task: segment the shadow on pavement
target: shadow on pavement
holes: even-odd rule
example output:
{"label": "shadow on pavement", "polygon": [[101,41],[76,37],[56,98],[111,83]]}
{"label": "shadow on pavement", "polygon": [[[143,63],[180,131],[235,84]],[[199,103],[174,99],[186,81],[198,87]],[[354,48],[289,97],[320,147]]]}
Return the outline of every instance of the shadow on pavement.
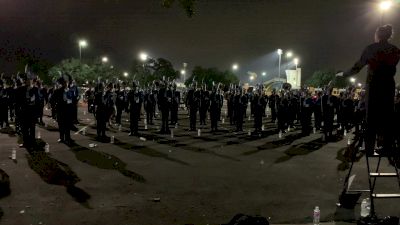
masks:
{"label": "shadow on pavement", "polygon": [[173,158],[172,158],[167,154],[163,153],[151,148],[141,145],[137,145],[124,142],[121,141],[117,139],[114,140],[114,145],[115,145],[126,150],[134,151],[134,152],[138,153],[151,157],[156,157],[161,158],[187,166],[191,164],[189,164],[186,162]]}
{"label": "shadow on pavement", "polygon": [[284,152],[285,154],[286,155],[279,158],[274,162],[276,163],[281,163],[287,161],[296,156],[302,155],[306,155],[318,150],[328,143],[324,142],[326,141],[322,141],[322,138],[319,138],[312,141],[302,144],[292,146]]}
{"label": "shadow on pavement", "polygon": [[292,144],[294,141],[299,139],[303,137],[305,137],[305,135],[301,133],[297,133],[295,134],[291,134],[286,136],[282,139],[269,142],[261,146],[257,147],[257,150],[248,151],[241,154],[244,155],[251,155],[259,152],[265,150],[271,149],[278,148],[283,146]]}
{"label": "shadow on pavement", "polygon": [[71,169],[68,165],[50,157],[49,154],[42,151],[34,151],[29,154],[27,154],[27,158],[30,168],[38,174],[42,179],[44,181],[49,184],[65,186],[67,189],[67,193],[71,195],[75,200],[87,208],[91,208],[88,202],[90,195],[83,190],[74,185],[79,182],[80,178]]}
{"label": "shadow on pavement", "polygon": [[112,170],[116,170],[123,175],[132,179],[138,182],[144,183],[147,180],[141,175],[126,169],[126,164],[118,158],[112,155],[102,152],[98,152],[85,147],[81,146],[76,143],[69,144],[70,149],[75,155],[76,158],[80,161],[95,167],[102,169]]}
{"label": "shadow on pavement", "polygon": [[15,137],[17,134],[15,130],[13,128],[9,127],[5,127],[5,128],[0,129],[0,133],[5,134],[7,134],[11,137]]}
{"label": "shadow on pavement", "polygon": [[[10,183],[9,175],[4,171],[1,168],[0,170],[0,199],[5,197],[11,194]],[[1,207],[0,209],[0,219],[3,217],[4,213]]]}

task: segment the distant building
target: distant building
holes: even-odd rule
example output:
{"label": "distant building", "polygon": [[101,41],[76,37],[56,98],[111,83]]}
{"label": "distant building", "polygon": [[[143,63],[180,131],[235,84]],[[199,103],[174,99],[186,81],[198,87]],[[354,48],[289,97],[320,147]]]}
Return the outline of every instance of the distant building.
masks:
{"label": "distant building", "polygon": [[296,70],[286,70],[287,83],[291,84],[293,90],[294,89],[300,89],[301,87],[301,68],[297,68]]}

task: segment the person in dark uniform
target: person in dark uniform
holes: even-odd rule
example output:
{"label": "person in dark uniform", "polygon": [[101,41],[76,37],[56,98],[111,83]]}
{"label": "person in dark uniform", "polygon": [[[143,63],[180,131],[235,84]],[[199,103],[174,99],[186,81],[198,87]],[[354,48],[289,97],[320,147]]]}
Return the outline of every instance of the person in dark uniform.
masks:
{"label": "person in dark uniform", "polygon": [[153,120],[155,103],[155,99],[154,94],[151,88],[149,88],[145,91],[144,98],[144,103],[143,103],[146,114],[146,120],[147,124],[153,125]]}
{"label": "person in dark uniform", "polygon": [[94,100],[95,92],[92,86],[92,85],[91,81],[88,86],[88,88],[85,92],[84,96],[87,103],[87,109],[88,113],[94,113]]}
{"label": "person in dark uniform", "polygon": [[176,89],[177,87],[175,83],[173,85],[172,92],[172,96],[171,113],[171,125],[174,125],[178,123],[178,112],[180,101],[180,92]]}
{"label": "person in dark uniform", "polygon": [[8,84],[6,88],[6,90],[8,97],[8,105],[7,103],[10,119],[10,121],[14,121],[15,113],[15,90],[16,92],[15,85],[15,80],[13,79],[9,79],[8,82],[5,82]]}
{"label": "person in dark uniform", "polygon": [[245,108],[246,100],[246,96],[242,94],[242,89],[239,87],[237,87],[236,96],[235,94],[234,101],[234,111],[236,127],[236,132],[240,132],[243,131],[244,110]]}
{"label": "person in dark uniform", "polygon": [[311,131],[311,122],[313,106],[313,101],[311,96],[309,92],[306,92],[304,97],[304,101],[302,105],[301,116],[302,135],[309,135]]}
{"label": "person in dark uniform", "polygon": [[209,109],[210,105],[210,101],[209,92],[207,91],[205,86],[203,86],[200,91],[200,104],[199,113],[200,121],[200,125],[206,125],[207,113],[207,112]]}
{"label": "person in dark uniform", "polygon": [[9,96],[6,87],[5,88],[3,79],[0,79],[0,129],[7,126],[7,127],[9,126],[8,117],[8,112]]}
{"label": "person in dark uniform", "polygon": [[262,120],[264,109],[265,103],[265,99],[262,94],[262,89],[260,86],[254,95],[251,104],[253,108],[254,120],[254,124],[255,132],[261,132],[262,130]]}
{"label": "person in dark uniform", "polygon": [[138,136],[139,134],[138,121],[139,123],[141,108],[141,103],[142,99],[139,92],[137,89],[136,81],[132,83],[132,88],[128,94],[129,109],[130,117],[130,131],[129,136]]}
{"label": "person in dark uniform", "polygon": [[321,99],[322,111],[323,130],[326,142],[327,141],[329,141],[333,139],[333,126],[335,114],[338,110],[339,101],[337,97],[333,95],[332,94],[332,89],[331,87],[327,87],[324,94]]}
{"label": "person in dark uniform", "polygon": [[220,96],[217,91],[217,88],[214,84],[212,91],[210,95],[210,108],[209,106],[211,125],[211,131],[218,131],[218,125],[219,115],[218,111],[220,110],[221,100],[220,101]]}
{"label": "person in dark uniform", "polygon": [[[76,84],[75,80],[72,80],[69,86],[69,91],[71,92],[72,96],[74,110],[73,113],[73,124],[79,124],[78,117],[78,104],[80,99],[79,90]],[[73,125],[73,130],[77,130],[78,129],[74,126]]]}
{"label": "person in dark uniform", "polygon": [[37,108],[39,104],[39,92],[37,87],[33,86],[33,81],[34,77],[32,74],[26,75],[28,74],[21,74],[20,77],[24,84],[17,89],[16,96],[16,106],[18,113],[18,119],[20,123],[23,141],[23,144],[20,145],[20,147],[24,147],[28,149],[32,149],[36,146],[35,133],[35,126],[37,122]]}
{"label": "person in dark uniform", "polygon": [[232,88],[229,92],[227,98],[228,116],[230,120],[230,125],[234,125],[235,123],[234,106],[235,90]]}
{"label": "person in dark uniform", "polygon": [[36,87],[38,88],[39,92],[39,98],[38,113],[38,120],[39,120],[38,124],[43,125],[44,125],[43,118],[43,113],[44,107],[46,103],[48,98],[47,95],[47,90],[39,80],[37,80],[36,83]]}
{"label": "person in dark uniform", "polygon": [[321,102],[322,94],[321,92],[317,92],[317,93],[314,99],[313,109],[314,115],[314,127],[317,129],[315,130],[319,130],[321,129],[322,121],[322,106]]}
{"label": "person in dark uniform", "polygon": [[161,123],[162,121],[160,133],[162,134],[166,134],[170,133],[169,125],[168,120],[169,122],[169,116],[170,108],[172,101],[172,93],[171,89],[167,87],[167,85],[165,81],[161,81],[160,89],[158,95],[158,106],[161,112]]}
{"label": "person in dark uniform", "polygon": [[61,143],[71,144],[73,142],[70,136],[70,132],[73,121],[73,113],[74,109],[73,104],[73,96],[69,94],[68,85],[68,79],[62,77],[57,80],[58,84],[59,82],[60,87],[55,90],[52,96],[52,101],[55,101],[53,106],[55,110],[57,120],[59,129],[59,138],[58,142]]}
{"label": "person in dark uniform", "polygon": [[383,143],[378,143],[378,145],[383,147],[382,153],[383,152],[392,150],[394,128],[393,126],[395,87],[394,75],[396,74],[396,67],[400,58],[400,52],[399,48],[389,43],[389,39],[392,37],[393,31],[392,26],[387,25],[377,28],[375,35],[375,43],[368,46],[366,48],[363,52],[360,59],[356,62],[352,68],[346,72],[337,74],[337,76],[342,76],[347,77],[359,73],[364,66],[368,64],[368,73],[366,81],[366,121],[367,125],[366,136],[366,150],[368,154],[374,153],[376,137],[378,135],[382,137]]}
{"label": "person in dark uniform", "polygon": [[200,104],[200,91],[198,90],[196,90],[196,85],[194,85],[188,92],[187,100],[187,104],[189,108],[190,116],[190,131],[194,131],[196,130],[197,114]]}
{"label": "person in dark uniform", "polygon": [[106,141],[107,137],[105,131],[106,133],[106,125],[108,121],[107,114],[108,113],[107,106],[107,100],[108,96],[106,96],[106,92],[104,91],[104,87],[103,83],[99,82],[97,86],[95,92],[95,97],[94,101],[95,109],[95,114],[97,126],[97,139],[101,141]]}
{"label": "person in dark uniform", "polygon": [[278,96],[276,95],[276,91],[274,88],[271,95],[269,98],[269,105],[271,112],[271,122],[274,123],[275,123],[277,117],[276,108],[276,103]]}

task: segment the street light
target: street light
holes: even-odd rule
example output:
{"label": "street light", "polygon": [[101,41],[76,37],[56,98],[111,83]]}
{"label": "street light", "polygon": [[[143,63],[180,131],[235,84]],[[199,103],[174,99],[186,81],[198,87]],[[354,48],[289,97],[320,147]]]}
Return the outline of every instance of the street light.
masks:
{"label": "street light", "polygon": [[127,72],[125,72],[123,73],[124,77],[128,77],[129,75],[129,73]]}
{"label": "street light", "polygon": [[277,52],[278,56],[279,54],[279,59],[278,72],[279,70],[278,74],[279,80],[281,76],[280,77],[281,73],[281,57],[283,52],[282,49],[278,49]]}
{"label": "street light", "polygon": [[389,10],[392,7],[393,3],[391,0],[384,0],[379,3],[379,8],[381,12],[381,19],[380,24],[383,25],[384,21],[384,16],[385,12]]}
{"label": "street light", "polygon": [[79,52],[80,62],[82,58],[82,48],[86,48],[88,46],[88,42],[86,40],[82,39],[78,41],[79,48]]}
{"label": "street light", "polygon": [[254,80],[254,76],[252,76],[254,75],[250,76],[250,80],[253,81]]}
{"label": "street light", "polygon": [[293,53],[289,51],[289,52],[286,53],[286,57],[289,58],[291,58],[293,55]]}
{"label": "street light", "polygon": [[139,54],[139,56],[140,60],[145,61],[149,58],[148,57],[147,53],[142,52],[142,53]]}
{"label": "street light", "polygon": [[108,57],[102,57],[102,61],[103,63],[107,63],[108,61]]}
{"label": "street light", "polygon": [[234,71],[238,70],[239,67],[238,64],[233,64],[232,67],[233,72]]}
{"label": "street light", "polygon": [[356,79],[352,77],[351,76],[350,81],[353,85],[356,81]]}
{"label": "street light", "polygon": [[362,85],[361,83],[360,83],[358,83],[358,87],[360,87],[361,89]]}

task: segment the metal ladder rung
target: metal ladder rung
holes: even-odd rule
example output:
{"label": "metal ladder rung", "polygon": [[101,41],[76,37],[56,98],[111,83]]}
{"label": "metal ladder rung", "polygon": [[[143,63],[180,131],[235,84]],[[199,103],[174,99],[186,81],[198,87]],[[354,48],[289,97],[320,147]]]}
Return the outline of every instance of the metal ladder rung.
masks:
{"label": "metal ladder rung", "polygon": [[377,198],[400,198],[400,194],[372,194],[372,197]]}
{"label": "metal ladder rung", "polygon": [[398,176],[397,173],[370,173],[370,176],[373,177],[396,177]]}

